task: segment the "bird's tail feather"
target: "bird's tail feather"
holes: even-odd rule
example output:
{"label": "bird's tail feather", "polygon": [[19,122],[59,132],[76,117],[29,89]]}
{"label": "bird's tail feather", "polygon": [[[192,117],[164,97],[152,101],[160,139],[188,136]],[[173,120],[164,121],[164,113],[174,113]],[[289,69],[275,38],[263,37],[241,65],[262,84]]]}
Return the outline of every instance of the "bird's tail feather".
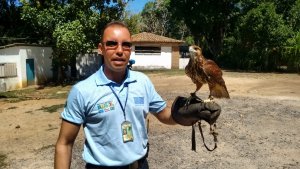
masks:
{"label": "bird's tail feather", "polygon": [[229,94],[227,90],[226,86],[222,86],[218,84],[217,84],[211,89],[210,94],[210,95],[216,98],[230,98]]}

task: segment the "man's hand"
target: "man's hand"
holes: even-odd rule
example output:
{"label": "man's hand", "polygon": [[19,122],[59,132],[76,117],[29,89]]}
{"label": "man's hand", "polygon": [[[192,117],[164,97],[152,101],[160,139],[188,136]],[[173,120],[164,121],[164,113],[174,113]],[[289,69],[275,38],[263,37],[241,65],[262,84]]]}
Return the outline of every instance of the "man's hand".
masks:
{"label": "man's hand", "polygon": [[210,102],[205,102],[194,99],[190,100],[189,104],[187,106],[186,103],[188,99],[184,97],[178,96],[174,101],[171,110],[171,114],[173,119],[179,124],[186,126],[190,126],[194,124],[198,121],[200,120],[204,120],[210,124],[211,124],[215,123],[219,116],[221,112],[221,107],[216,103],[212,101]]}

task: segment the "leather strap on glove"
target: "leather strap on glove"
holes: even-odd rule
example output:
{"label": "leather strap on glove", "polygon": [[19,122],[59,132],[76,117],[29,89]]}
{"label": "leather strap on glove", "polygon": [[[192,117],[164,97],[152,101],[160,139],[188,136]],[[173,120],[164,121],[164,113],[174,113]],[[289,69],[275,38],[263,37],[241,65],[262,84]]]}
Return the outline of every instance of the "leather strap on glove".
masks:
{"label": "leather strap on glove", "polygon": [[[192,126],[192,150],[196,152],[196,146],[195,133],[194,124],[199,121],[198,125],[205,148],[209,151],[212,151],[217,148],[217,134],[215,131],[216,125],[215,123],[219,116],[221,112],[221,107],[216,103],[212,101],[206,102],[203,101],[195,95],[191,95],[191,97],[190,98],[186,98],[181,96],[178,96],[174,101],[172,105],[171,112],[172,118],[179,124],[185,126]],[[201,126],[200,120],[203,120],[210,124],[210,131],[214,138],[215,145],[214,148],[210,149],[206,144],[204,139],[203,132]]]}

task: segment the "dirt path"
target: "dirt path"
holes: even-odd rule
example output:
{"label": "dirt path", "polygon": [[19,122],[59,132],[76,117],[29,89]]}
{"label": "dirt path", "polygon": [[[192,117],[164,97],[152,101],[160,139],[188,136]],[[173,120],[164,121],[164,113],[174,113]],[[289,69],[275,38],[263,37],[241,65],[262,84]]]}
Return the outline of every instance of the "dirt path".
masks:
{"label": "dirt path", "polygon": [[[295,74],[276,74],[270,73],[266,74],[248,73],[224,72],[224,78],[231,96],[231,100],[216,100],[222,107],[222,113],[218,121],[219,141],[217,151],[207,152],[202,145],[199,132],[196,132],[197,142],[197,152],[191,151],[191,128],[189,127],[163,125],[150,115],[150,125],[149,140],[151,145],[149,159],[151,169],[173,168],[184,169],[207,168],[283,168],[300,168],[300,98],[300,76]],[[13,169],[48,169],[53,168],[54,145],[59,131],[60,119],[59,113],[62,109],[53,113],[45,112],[40,108],[49,106],[64,104],[65,99],[50,99],[30,100],[14,103],[5,102],[2,98],[0,102],[0,154],[5,155],[7,164],[6,168]],[[149,76],[164,99],[168,100],[170,106],[173,99],[179,95],[186,96],[196,88],[189,79],[183,75],[171,76],[159,74],[150,74]],[[73,159],[72,168],[82,168],[84,164],[81,158],[83,139],[82,132],[76,141]],[[205,85],[198,94],[202,98],[208,97],[208,89]],[[209,143],[211,138],[207,134],[206,138]],[[209,126],[204,126],[206,132]]]}

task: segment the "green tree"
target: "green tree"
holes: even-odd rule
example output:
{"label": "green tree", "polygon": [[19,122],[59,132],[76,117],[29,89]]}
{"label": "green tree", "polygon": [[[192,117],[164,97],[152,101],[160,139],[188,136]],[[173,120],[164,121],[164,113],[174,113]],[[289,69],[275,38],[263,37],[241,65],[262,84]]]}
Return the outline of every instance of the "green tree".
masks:
{"label": "green tree", "polygon": [[151,1],[145,4],[145,5],[141,13],[140,12],[141,20],[142,24],[141,25],[140,31],[142,31],[154,33],[160,35],[169,37],[182,40],[186,40],[186,39],[190,42],[188,43],[193,43],[191,40],[190,32],[186,25],[185,24],[182,18],[174,17],[172,13],[169,11],[171,11],[170,4],[170,0],[154,0],[156,1]]}
{"label": "green tree", "polygon": [[287,45],[284,47],[283,52],[283,57],[287,64],[287,66],[288,70],[293,71],[298,71],[296,72],[300,73],[300,31],[296,33],[295,34],[295,35],[287,40]]}
{"label": "green tree", "polygon": [[288,20],[289,18],[290,10],[294,7],[295,3],[298,0],[275,0],[271,1],[269,0],[269,2],[274,2],[274,4],[276,7],[276,13],[281,14],[284,20]]}
{"label": "green tree", "polygon": [[[239,57],[240,62],[236,65],[240,68],[247,69],[252,69],[260,71],[269,71],[276,70],[277,66],[280,65],[281,59],[281,51],[287,40],[291,35],[291,30],[285,23],[281,14],[276,14],[276,7],[273,3],[269,2],[265,2],[258,5],[257,7],[250,10],[244,15],[240,18],[238,26],[233,37],[227,39],[227,43],[228,47],[231,46],[229,50],[234,51],[233,54],[234,57]],[[239,59],[232,59],[236,61]]]}
{"label": "green tree", "polygon": [[239,1],[235,0],[231,1],[227,0],[216,1],[210,0],[170,0],[170,8],[172,11],[173,15],[179,18],[183,18],[185,23],[193,36],[195,40],[195,43],[205,48],[204,50],[208,49],[211,54],[215,57],[219,57],[222,51],[223,41],[224,37],[229,25],[236,16],[239,6],[235,4]]}
{"label": "green tree", "polygon": [[294,5],[290,11],[288,19],[290,25],[294,32],[293,33],[293,37],[289,38],[287,41],[286,45],[283,50],[282,55],[283,53],[283,57],[286,62],[288,66],[288,70],[293,71],[297,71],[299,74],[300,70],[300,0],[297,0]]}
{"label": "green tree", "polygon": [[21,8],[15,0],[2,0],[0,3],[0,46],[5,45],[12,43],[23,42],[29,42],[34,41],[36,37],[35,37],[33,33],[26,30],[31,30],[31,26],[21,20],[20,14],[21,12]]}
{"label": "green tree", "polygon": [[125,16],[125,19],[124,20],[129,29],[132,34],[136,34],[141,32],[141,26],[142,28],[141,21],[141,16],[140,14],[136,14],[130,15],[128,12]]}
{"label": "green tree", "polygon": [[289,20],[290,25],[293,29],[296,32],[300,31],[300,0],[297,0],[294,5],[291,9],[289,13],[288,22]]}
{"label": "green tree", "polygon": [[[86,52],[91,46],[89,46],[93,44],[88,43],[86,36],[84,33],[84,28],[81,24],[79,20],[73,20],[75,21],[65,23],[61,23],[63,24],[57,26],[53,33],[53,37],[56,41],[54,48],[53,46],[54,56],[53,60],[59,60],[59,64],[66,65],[70,64],[70,66],[75,66],[76,62],[76,57],[78,54]],[[66,78],[65,77],[64,71],[61,69],[60,75],[62,75],[62,79]],[[73,74],[74,69],[76,69],[76,67],[75,67],[71,69]],[[65,57],[60,57],[63,56]]]}
{"label": "green tree", "polygon": [[149,32],[161,35],[162,35],[166,32],[161,32],[160,29],[161,26],[158,15],[157,6],[155,1],[151,1],[146,3],[141,13],[142,19],[142,28],[141,28],[143,32]]}
{"label": "green tree", "polygon": [[31,0],[27,1],[23,0],[23,4],[22,19],[26,22],[31,24],[35,33],[41,37],[38,42],[42,44],[52,45],[54,50],[53,61],[53,66],[54,72],[60,72],[58,77],[62,77],[59,81],[64,80],[63,66],[71,65],[73,77],[76,77],[75,64],[77,54],[85,53],[90,49],[96,46],[100,38],[100,31],[106,23],[112,20],[118,20],[122,17],[124,9],[128,1],[120,0],[87,0],[57,1]]}

